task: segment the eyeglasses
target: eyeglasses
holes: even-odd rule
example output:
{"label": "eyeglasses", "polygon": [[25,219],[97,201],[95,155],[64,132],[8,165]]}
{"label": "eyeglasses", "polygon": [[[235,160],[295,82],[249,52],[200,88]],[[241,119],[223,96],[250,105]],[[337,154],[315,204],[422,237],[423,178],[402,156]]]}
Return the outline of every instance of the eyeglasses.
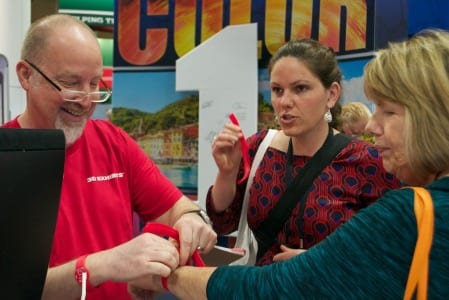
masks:
{"label": "eyeglasses", "polygon": [[[65,101],[74,102],[80,102],[88,96],[92,102],[100,103],[108,100],[112,94],[111,90],[108,87],[106,91],[101,91],[89,92],[70,90],[65,90],[60,87],[46,75],[35,65],[27,60],[25,60],[26,62],[54,87],[58,91],[59,91]],[[107,88],[106,83],[100,78],[100,82]]]}

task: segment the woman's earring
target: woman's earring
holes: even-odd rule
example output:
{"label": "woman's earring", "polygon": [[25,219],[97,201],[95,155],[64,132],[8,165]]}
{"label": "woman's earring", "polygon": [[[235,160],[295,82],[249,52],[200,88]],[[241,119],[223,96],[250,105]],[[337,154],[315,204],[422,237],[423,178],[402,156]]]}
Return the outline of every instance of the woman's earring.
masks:
{"label": "woman's earring", "polygon": [[333,119],[330,109],[328,109],[324,115],[324,119],[327,123],[331,123]]}

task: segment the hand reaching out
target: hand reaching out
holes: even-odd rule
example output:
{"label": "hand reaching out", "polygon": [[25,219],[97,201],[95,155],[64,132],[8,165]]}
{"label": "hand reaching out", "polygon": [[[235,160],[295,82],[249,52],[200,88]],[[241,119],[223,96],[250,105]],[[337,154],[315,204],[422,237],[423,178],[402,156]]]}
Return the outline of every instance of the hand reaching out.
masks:
{"label": "hand reaching out", "polygon": [[294,256],[301,254],[307,251],[307,249],[296,249],[290,248],[284,245],[282,245],[280,246],[281,252],[275,255],[274,254],[273,261],[275,262],[280,261],[287,260],[293,257]]}

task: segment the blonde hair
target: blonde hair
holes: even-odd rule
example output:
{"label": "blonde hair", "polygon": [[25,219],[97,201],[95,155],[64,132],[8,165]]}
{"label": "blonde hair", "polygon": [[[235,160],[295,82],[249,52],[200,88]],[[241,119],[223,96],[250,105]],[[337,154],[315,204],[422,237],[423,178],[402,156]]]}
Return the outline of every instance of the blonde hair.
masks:
{"label": "blonde hair", "polygon": [[342,112],[341,114],[343,123],[346,124],[353,124],[359,121],[359,120],[368,121],[372,115],[371,112],[367,106],[361,102],[349,102],[351,103],[347,103],[342,106]]}
{"label": "blonde hair", "polygon": [[449,32],[434,29],[422,31],[407,41],[392,43],[385,49],[379,51],[376,56],[365,66],[364,75],[364,83],[365,93],[371,94],[375,101],[388,101],[405,106],[404,138],[406,158],[416,176],[422,178],[449,169],[449,66]]}

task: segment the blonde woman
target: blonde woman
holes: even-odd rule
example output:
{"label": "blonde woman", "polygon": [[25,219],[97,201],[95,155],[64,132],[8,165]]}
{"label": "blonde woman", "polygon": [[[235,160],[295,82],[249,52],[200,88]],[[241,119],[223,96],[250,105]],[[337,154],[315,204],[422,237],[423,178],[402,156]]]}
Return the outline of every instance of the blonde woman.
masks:
{"label": "blonde woman", "polygon": [[[320,243],[307,251],[288,260],[262,267],[238,266],[227,266],[212,268],[181,267],[171,274],[167,284],[171,292],[185,299],[288,299],[402,299],[417,239],[417,225],[414,210],[414,198],[413,189],[405,188],[388,192],[376,202],[358,213]],[[374,113],[366,129],[376,137],[375,145],[383,159],[384,168],[409,184],[426,188],[432,196],[435,216],[433,241],[429,259],[429,274],[428,299],[447,299],[449,292],[449,163],[449,133],[449,70],[447,60],[449,56],[449,33],[435,30],[422,33],[405,42],[391,44],[388,49],[379,51],[377,56],[365,67],[364,88],[367,97],[375,103]],[[155,284],[150,289],[158,289]],[[149,281],[141,282],[150,285]]]}

